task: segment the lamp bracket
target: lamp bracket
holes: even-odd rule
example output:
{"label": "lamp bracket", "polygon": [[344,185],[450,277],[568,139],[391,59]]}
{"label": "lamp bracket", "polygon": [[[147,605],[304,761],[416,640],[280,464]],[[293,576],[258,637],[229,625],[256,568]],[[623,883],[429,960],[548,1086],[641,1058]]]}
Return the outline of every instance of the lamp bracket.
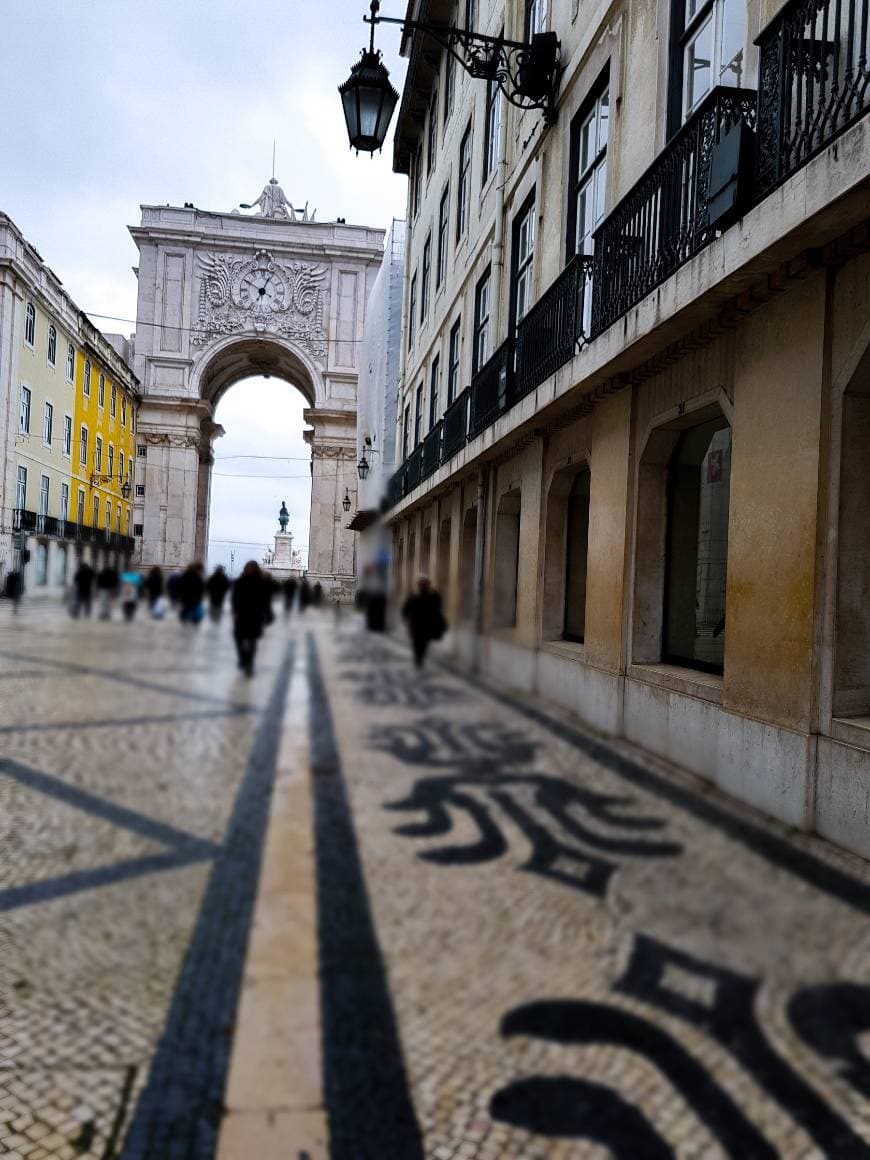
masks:
{"label": "lamp bracket", "polygon": [[552,73],[547,91],[541,95],[533,95],[523,91],[522,74],[529,67],[533,46],[531,42],[518,42],[499,37],[493,37],[458,27],[378,15],[379,0],[372,0],[370,16],[364,16],[363,21],[372,25],[371,41],[374,45],[374,26],[379,23],[387,23],[401,26],[406,34],[410,31],[421,32],[429,36],[453,57],[471,77],[496,82],[507,100],[521,109],[536,109],[542,111],[547,126],[556,121],[555,97],[561,70],[559,62],[560,44],[556,39]]}

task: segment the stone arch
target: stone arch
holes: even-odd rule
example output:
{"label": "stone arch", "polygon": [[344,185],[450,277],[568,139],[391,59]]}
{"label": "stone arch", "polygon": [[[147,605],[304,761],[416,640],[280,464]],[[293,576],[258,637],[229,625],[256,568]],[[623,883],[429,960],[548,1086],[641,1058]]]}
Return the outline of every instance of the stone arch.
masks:
{"label": "stone arch", "polygon": [[246,332],[229,336],[212,344],[197,355],[192,365],[190,379],[191,387],[199,398],[214,408],[228,389],[244,378],[262,375],[279,378],[294,386],[301,392],[310,408],[326,407],[327,401],[321,367],[299,346],[282,337]]}

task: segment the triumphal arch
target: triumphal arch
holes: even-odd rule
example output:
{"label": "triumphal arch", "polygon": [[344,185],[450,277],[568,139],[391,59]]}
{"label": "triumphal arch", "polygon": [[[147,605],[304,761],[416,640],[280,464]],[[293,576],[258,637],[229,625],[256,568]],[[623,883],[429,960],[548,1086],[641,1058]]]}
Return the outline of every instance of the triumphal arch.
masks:
{"label": "triumphal arch", "polygon": [[138,429],[133,522],[141,525],[141,562],[175,568],[206,557],[213,441],[222,431],[213,419],[221,394],[241,378],[260,374],[278,376],[299,389],[307,401],[305,438],[311,447],[312,484],[308,574],[331,592],[353,588],[354,542],[342,504],[346,493],[356,499],[356,407],[358,364],[368,292],[383,256],[383,230],[318,220],[306,209],[296,211],[273,178],[251,208],[257,212],[208,212],[189,206],[143,206],[141,224],[130,229],[139,250],[137,314],[134,363],[143,395]]}

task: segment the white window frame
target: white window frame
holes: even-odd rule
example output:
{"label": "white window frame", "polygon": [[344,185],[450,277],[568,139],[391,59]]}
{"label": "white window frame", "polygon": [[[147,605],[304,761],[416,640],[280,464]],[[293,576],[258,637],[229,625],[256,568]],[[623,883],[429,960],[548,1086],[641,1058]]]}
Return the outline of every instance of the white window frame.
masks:
{"label": "white window frame", "polygon": [[79,488],[77,503],[77,524],[84,526],[85,515],[86,495],[84,488]]}
{"label": "white window frame", "polygon": [[25,435],[30,435],[32,399],[32,391],[26,384],[22,383],[20,389],[19,424],[19,433]]}
{"label": "white window frame", "polygon": [[528,312],[533,302],[535,244],[536,240],[536,200],[533,196],[530,203],[521,210],[514,227],[514,242],[516,249],[513,274],[514,284],[514,323],[519,324]]}
{"label": "white window frame", "polygon": [[67,523],[69,519],[69,484],[66,482],[61,482],[60,489],[60,519]]}
{"label": "white window frame", "polygon": [[36,314],[35,306],[31,300],[27,300],[25,308],[24,337],[24,343],[28,348],[33,349],[35,342]]}
{"label": "white window frame", "polygon": [[102,436],[98,435],[95,437],[94,452],[94,469],[97,474],[102,474],[103,450],[103,441]]}
{"label": "white window frame", "polygon": [[80,457],[79,461],[82,466],[86,466],[88,461],[88,452],[89,434],[88,427],[82,423],[80,430]]}
{"label": "white window frame", "polygon": [[99,374],[98,385],[98,407],[104,410],[105,404],[105,376],[102,372]]}
{"label": "white window frame", "polygon": [[90,398],[91,390],[91,384],[92,364],[87,358],[84,363],[83,374],[83,394],[86,398]]}
{"label": "white window frame", "polygon": [[68,342],[67,358],[66,365],[66,376],[68,382],[73,383],[75,376],[75,358],[76,352],[73,343]]}
{"label": "white window frame", "polygon": [[27,490],[28,470],[26,466],[18,464],[16,476],[16,509],[21,510],[26,509],[26,498]]}
{"label": "white window frame", "polygon": [[53,403],[47,400],[44,401],[42,436],[43,444],[47,449],[51,447],[53,431]]}
{"label": "white window frame", "polygon": [[48,364],[53,368],[56,367],[57,353],[57,329],[53,323],[50,323],[47,332],[47,345],[46,352]]}
{"label": "white window frame", "polygon": [[113,384],[110,390],[110,417],[115,418],[117,414],[117,387]]}
{"label": "white window frame", "polygon": [[110,441],[107,450],[107,471],[106,473],[110,478],[114,478],[114,446]]}
{"label": "white window frame", "polygon": [[71,459],[73,422],[73,417],[68,413],[64,413],[63,437],[62,442],[62,453],[65,458]]}

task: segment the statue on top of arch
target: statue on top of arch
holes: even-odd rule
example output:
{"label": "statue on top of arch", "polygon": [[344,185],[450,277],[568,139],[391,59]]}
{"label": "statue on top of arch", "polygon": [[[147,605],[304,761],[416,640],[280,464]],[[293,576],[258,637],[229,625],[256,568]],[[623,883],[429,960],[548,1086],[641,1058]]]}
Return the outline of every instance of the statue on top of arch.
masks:
{"label": "statue on top of arch", "polygon": [[297,209],[290,203],[277,179],[273,176],[264,187],[258,199],[253,203],[240,203],[240,208],[249,209],[258,208],[255,216],[294,221],[311,222],[315,221],[316,209],[309,215],[307,200],[303,209]]}

